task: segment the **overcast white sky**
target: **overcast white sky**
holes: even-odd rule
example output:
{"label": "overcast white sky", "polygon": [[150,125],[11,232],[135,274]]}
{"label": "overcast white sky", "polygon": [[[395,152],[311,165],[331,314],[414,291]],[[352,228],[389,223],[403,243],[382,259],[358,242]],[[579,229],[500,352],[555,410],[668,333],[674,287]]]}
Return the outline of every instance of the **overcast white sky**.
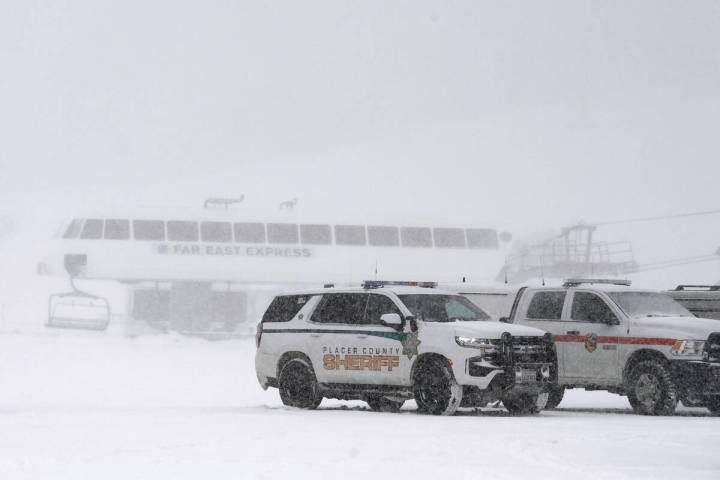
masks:
{"label": "overcast white sky", "polygon": [[[321,215],[324,209],[381,214],[452,218],[502,224],[521,232],[582,220],[593,221],[719,208],[720,140],[720,1],[368,1],[364,2],[136,1],[4,1],[0,23],[0,183],[3,212],[27,208],[28,197],[63,210],[70,203],[176,203],[198,205],[206,195],[246,195],[248,208],[299,196],[301,209]],[[720,241],[714,232],[706,242],[714,249]]]}

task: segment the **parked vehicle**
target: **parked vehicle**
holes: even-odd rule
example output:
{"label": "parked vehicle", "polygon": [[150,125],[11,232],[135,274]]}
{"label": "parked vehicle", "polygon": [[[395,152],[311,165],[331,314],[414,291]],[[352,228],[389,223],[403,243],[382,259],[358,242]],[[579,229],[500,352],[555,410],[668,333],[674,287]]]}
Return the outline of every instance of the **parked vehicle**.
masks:
{"label": "parked vehicle", "polygon": [[278,388],[283,404],[303,408],[316,408],[324,398],[365,400],[373,410],[398,411],[407,399],[415,399],[421,413],[450,415],[460,407],[479,407],[500,400],[511,413],[537,413],[544,407],[550,387],[556,375],[556,352],[550,336],[536,328],[495,322],[484,312],[463,296],[434,289],[383,282],[365,282],[363,288],[309,290],[275,297],[265,313],[257,331],[256,372],[261,386]]}
{"label": "parked vehicle", "polygon": [[720,319],[720,285],[679,285],[673,290],[665,292],[668,295],[684,306],[697,317],[706,318]]}
{"label": "parked vehicle", "polygon": [[587,279],[570,279],[561,287],[524,288],[518,292],[509,319],[502,320],[547,330],[553,334],[558,350],[558,385],[552,389],[547,408],[553,408],[561,402],[565,388],[581,387],[590,390],[605,390],[627,396],[636,413],[648,415],[671,415],[680,399],[686,406],[704,406],[716,414],[720,413],[720,321],[697,318],[683,306],[663,293],[632,288],[627,281]]}

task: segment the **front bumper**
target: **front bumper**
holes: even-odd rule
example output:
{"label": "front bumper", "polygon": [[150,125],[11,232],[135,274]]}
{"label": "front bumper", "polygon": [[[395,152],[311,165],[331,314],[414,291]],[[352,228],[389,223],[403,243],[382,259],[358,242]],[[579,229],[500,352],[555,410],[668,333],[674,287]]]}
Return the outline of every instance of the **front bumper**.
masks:
{"label": "front bumper", "polygon": [[702,361],[673,360],[670,364],[670,370],[673,381],[676,387],[689,396],[698,397],[720,395],[720,363],[713,363]]}

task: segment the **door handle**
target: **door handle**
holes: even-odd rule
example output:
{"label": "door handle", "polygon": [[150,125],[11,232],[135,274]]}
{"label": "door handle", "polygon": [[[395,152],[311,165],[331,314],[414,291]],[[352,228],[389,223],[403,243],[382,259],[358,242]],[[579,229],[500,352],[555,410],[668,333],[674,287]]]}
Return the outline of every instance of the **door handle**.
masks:
{"label": "door handle", "polygon": [[366,339],[367,337],[367,335],[357,335],[356,339],[357,338],[362,339]]}
{"label": "door handle", "polygon": [[322,335],[318,333],[313,333],[312,332],[311,337],[318,338]]}
{"label": "door handle", "polygon": [[580,331],[576,330],[570,330],[572,331],[567,331],[566,334],[571,335],[580,335]]}

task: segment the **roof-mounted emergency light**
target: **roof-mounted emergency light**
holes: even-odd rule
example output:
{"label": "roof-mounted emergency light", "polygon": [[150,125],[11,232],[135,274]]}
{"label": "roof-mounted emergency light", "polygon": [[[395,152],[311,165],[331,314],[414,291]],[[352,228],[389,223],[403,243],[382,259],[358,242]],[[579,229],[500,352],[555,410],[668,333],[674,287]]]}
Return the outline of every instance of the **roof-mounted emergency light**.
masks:
{"label": "roof-mounted emergency light", "polygon": [[387,286],[408,286],[426,288],[437,288],[437,282],[430,282],[408,281],[394,281],[372,280],[367,280],[362,282],[362,287],[366,289],[370,289],[381,288]]}
{"label": "roof-mounted emergency light", "polygon": [[609,285],[628,286],[632,285],[630,280],[614,279],[601,279],[579,278],[571,278],[565,280],[562,287],[573,287],[578,286],[584,284],[604,284]]}

